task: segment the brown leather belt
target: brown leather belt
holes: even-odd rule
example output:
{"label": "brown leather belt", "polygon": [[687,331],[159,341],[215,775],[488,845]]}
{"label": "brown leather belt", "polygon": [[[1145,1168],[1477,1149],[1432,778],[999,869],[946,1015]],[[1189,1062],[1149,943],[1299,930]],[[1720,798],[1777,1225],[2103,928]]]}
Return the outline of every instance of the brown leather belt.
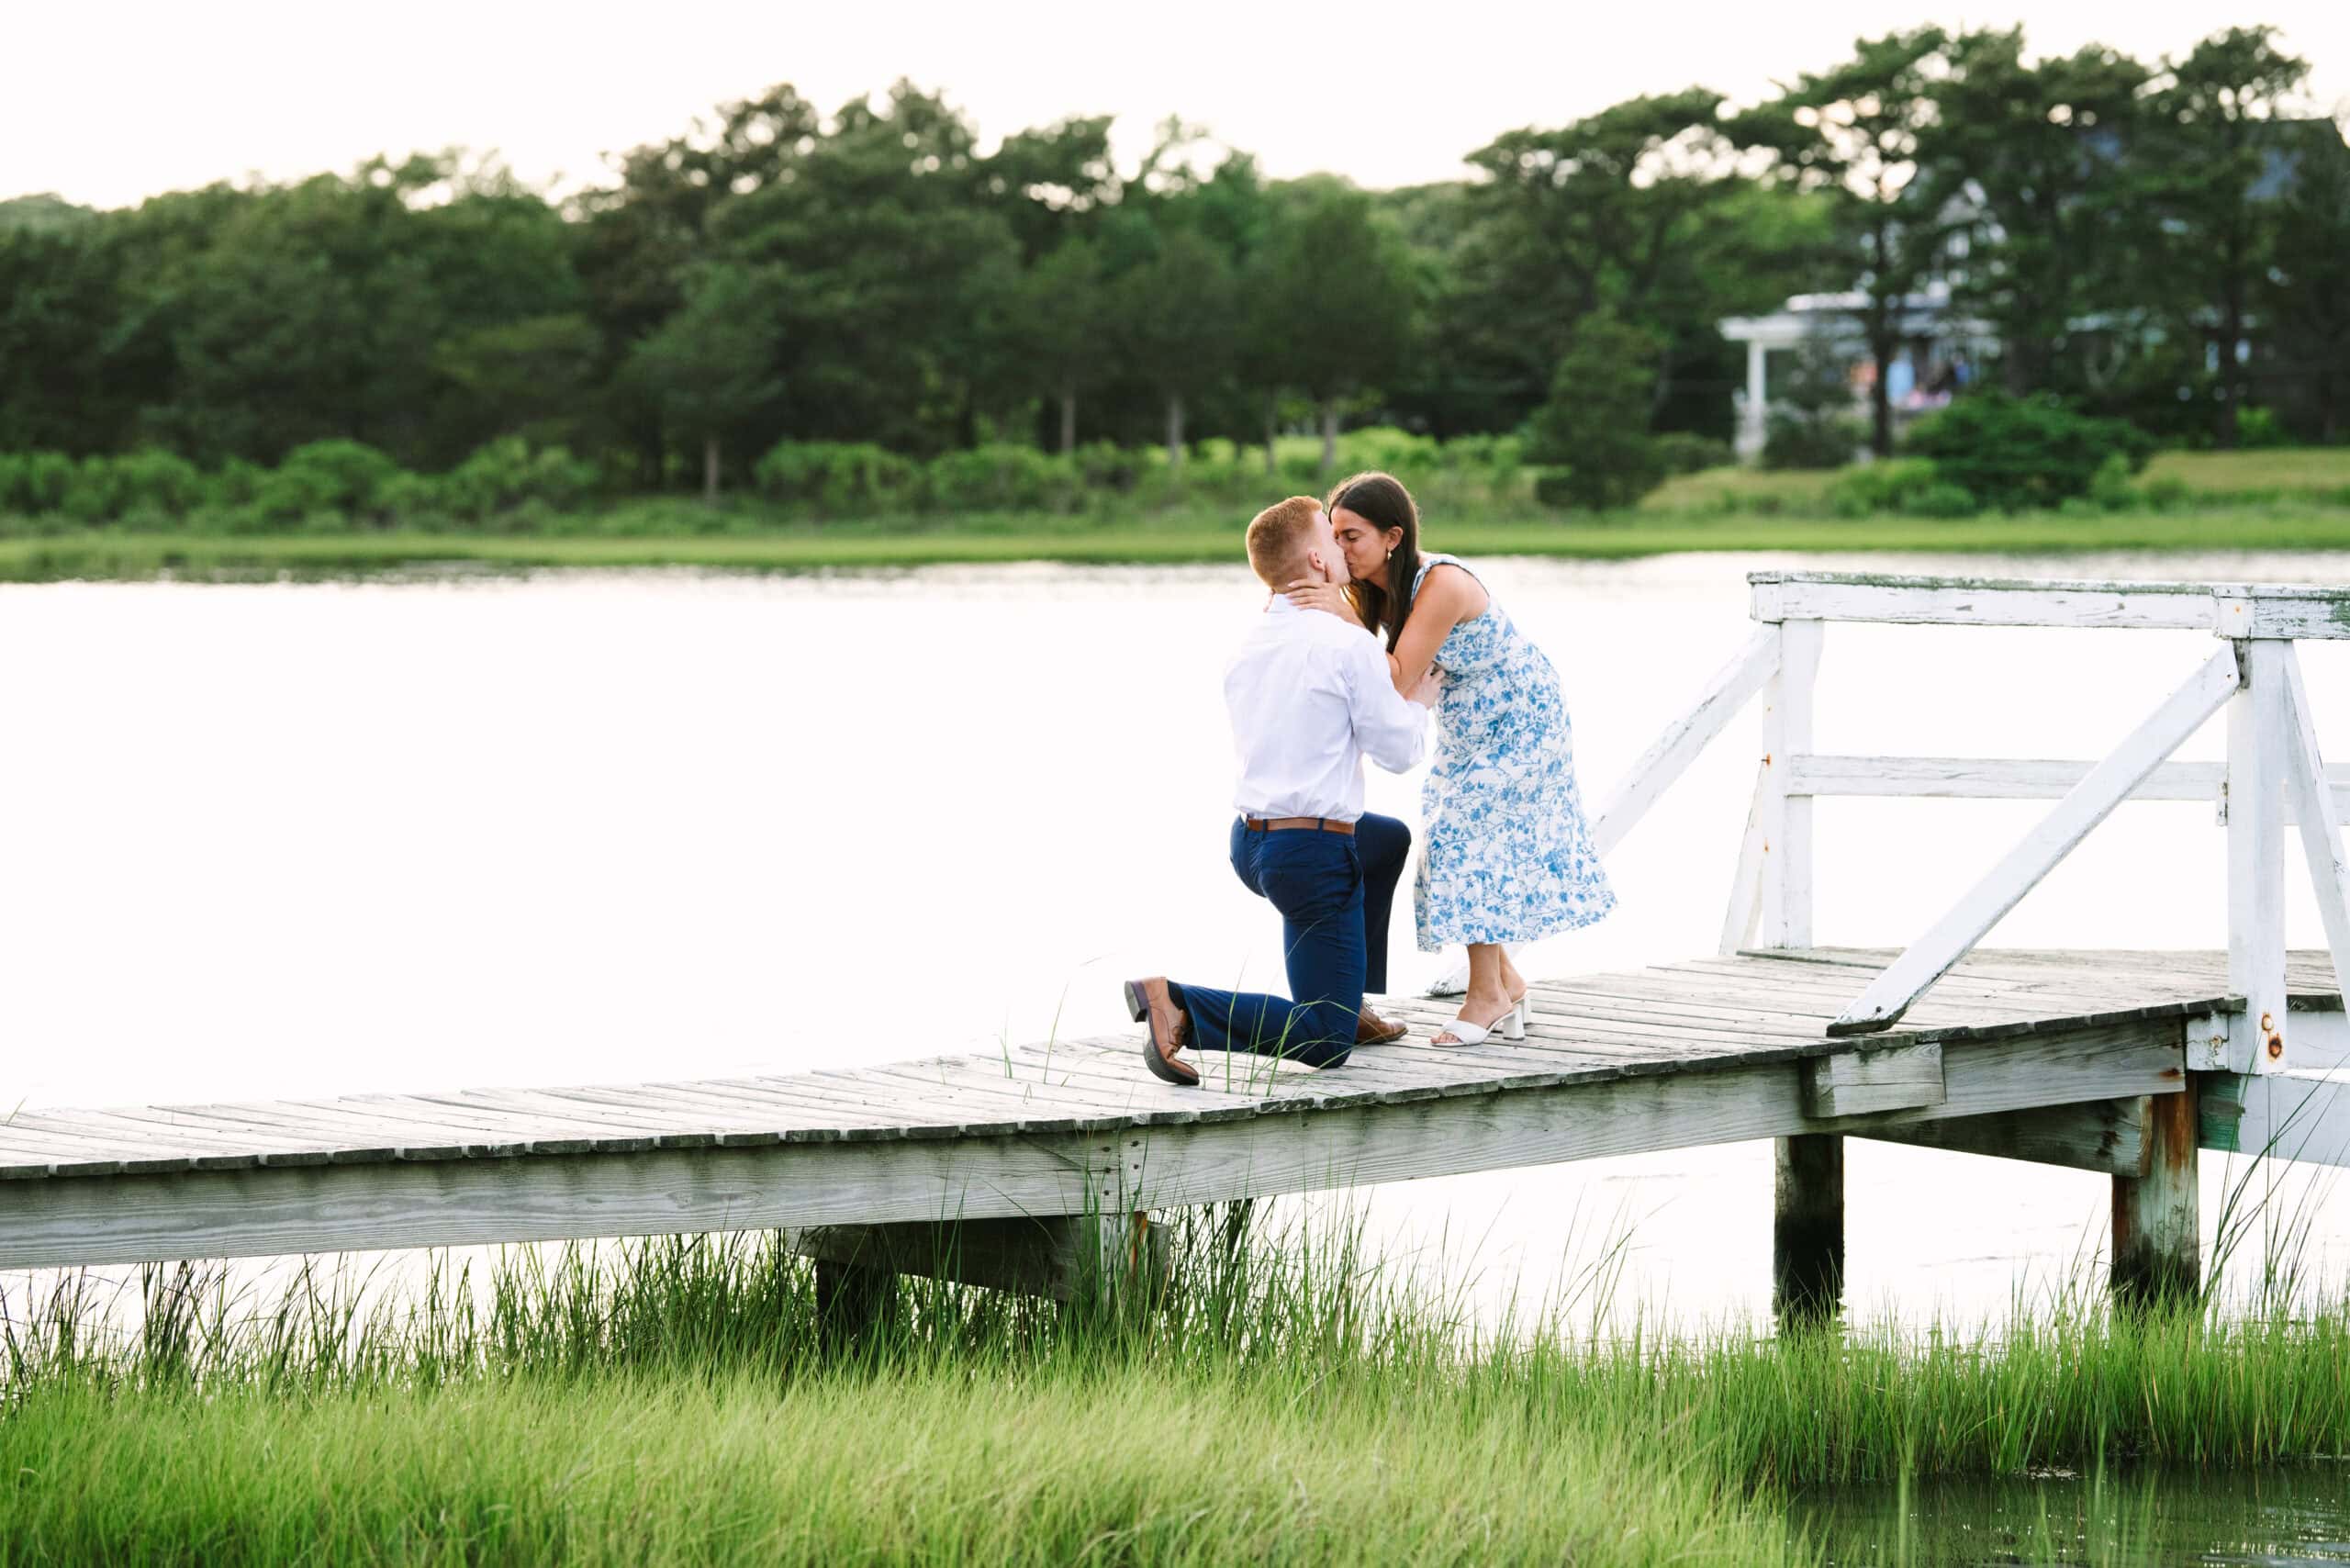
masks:
{"label": "brown leather belt", "polygon": [[1274,819],[1244,818],[1245,830],[1250,832],[1301,830],[1316,830],[1352,836],[1356,831],[1355,823],[1323,818],[1289,817]]}

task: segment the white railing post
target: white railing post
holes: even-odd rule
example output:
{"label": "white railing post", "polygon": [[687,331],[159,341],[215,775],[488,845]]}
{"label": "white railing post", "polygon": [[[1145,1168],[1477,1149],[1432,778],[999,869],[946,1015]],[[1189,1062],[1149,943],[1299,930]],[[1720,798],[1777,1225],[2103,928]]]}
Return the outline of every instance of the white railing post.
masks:
{"label": "white railing post", "polygon": [[2229,987],[2244,1000],[2244,1011],[2231,1020],[2228,1068],[2233,1071],[2273,1072],[2285,1066],[2288,1021],[2283,894],[2284,860],[2282,792],[2286,767],[2288,642],[2272,638],[2248,638],[2233,642],[2244,680],[2228,705],[2226,801]]}
{"label": "white railing post", "polygon": [[1773,948],[1802,948],[1813,944],[1812,857],[1812,798],[1790,794],[1793,757],[1813,751],[1813,701],[1824,623],[1816,618],[1778,622],[1780,644],[1775,673],[1764,689],[1762,773],[1758,786],[1757,816],[1762,852],[1759,946]]}

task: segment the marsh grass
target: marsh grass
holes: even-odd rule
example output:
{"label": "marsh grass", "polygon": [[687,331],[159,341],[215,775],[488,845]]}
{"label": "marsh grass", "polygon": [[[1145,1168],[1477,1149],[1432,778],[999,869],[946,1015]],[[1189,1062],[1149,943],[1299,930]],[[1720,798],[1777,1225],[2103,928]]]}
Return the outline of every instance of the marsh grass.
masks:
{"label": "marsh grass", "polygon": [[217,1269],[148,1269],[120,1303],[93,1275],[69,1274],[8,1296],[0,1341],[0,1562],[537,1561],[1407,1562],[1757,1562],[1808,1558],[1783,1501],[1795,1489],[2153,1463],[2236,1470],[2343,1452],[2350,1437],[2350,1312],[2337,1297],[2254,1318],[2199,1305],[2143,1316],[2109,1312],[2084,1278],[2001,1324],[1916,1332],[1884,1324],[1774,1338],[1735,1327],[1672,1333],[1613,1301],[1610,1253],[1580,1276],[1581,1298],[1496,1322],[1473,1316],[1462,1293],[1371,1258],[1360,1220],[1292,1217],[1236,1233],[1225,1213],[1186,1218],[1164,1293],[1068,1307],[909,1278],[878,1328],[845,1345],[819,1331],[810,1269],[767,1237],[673,1238],[603,1248],[512,1249],[477,1272],[438,1260],[403,1288],[316,1266],[257,1291]]}

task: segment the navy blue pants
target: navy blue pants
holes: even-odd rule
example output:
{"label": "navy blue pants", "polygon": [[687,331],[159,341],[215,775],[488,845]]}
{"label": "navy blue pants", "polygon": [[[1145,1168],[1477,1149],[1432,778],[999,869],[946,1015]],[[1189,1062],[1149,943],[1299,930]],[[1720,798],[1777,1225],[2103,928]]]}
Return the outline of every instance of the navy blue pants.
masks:
{"label": "navy blue pants", "polygon": [[1271,902],[1281,916],[1290,997],[1229,991],[1187,983],[1181,986],[1195,1048],[1270,1054],[1319,1068],[1341,1064],[1352,1050],[1363,993],[1386,990],[1387,930],[1394,890],[1411,844],[1408,826],[1393,819],[1366,814],[1351,836],[1306,828],[1251,834],[1236,819],[1231,836],[1232,864],[1242,883]]}

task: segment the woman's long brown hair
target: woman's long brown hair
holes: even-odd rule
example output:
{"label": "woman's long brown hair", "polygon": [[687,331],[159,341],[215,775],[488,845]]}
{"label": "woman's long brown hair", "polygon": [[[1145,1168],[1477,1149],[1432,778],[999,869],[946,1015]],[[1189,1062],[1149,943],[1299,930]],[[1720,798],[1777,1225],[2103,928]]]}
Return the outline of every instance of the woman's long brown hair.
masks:
{"label": "woman's long brown hair", "polygon": [[1384,584],[1361,578],[1349,582],[1345,591],[1360,620],[1393,652],[1412,607],[1414,588],[1420,564],[1419,517],[1416,504],[1405,487],[1390,474],[1368,470],[1347,478],[1330,491],[1323,511],[1335,520],[1339,510],[1352,511],[1382,532],[1401,528],[1403,536],[1388,557]]}

